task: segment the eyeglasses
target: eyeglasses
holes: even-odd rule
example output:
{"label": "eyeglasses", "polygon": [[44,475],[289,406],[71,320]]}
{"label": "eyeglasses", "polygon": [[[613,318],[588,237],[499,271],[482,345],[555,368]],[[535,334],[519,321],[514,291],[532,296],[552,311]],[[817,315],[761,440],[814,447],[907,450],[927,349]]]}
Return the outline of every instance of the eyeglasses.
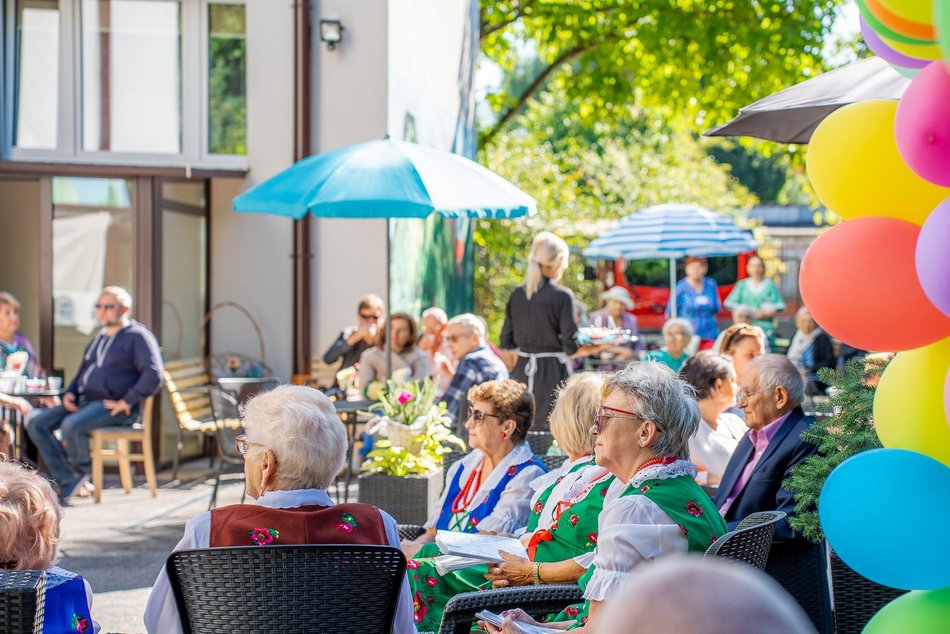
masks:
{"label": "eyeglasses", "polygon": [[361,318],[368,321],[378,321],[380,318],[380,316],[376,314],[369,314],[359,313],[360,318]]}
{"label": "eyeglasses", "polygon": [[642,421],[646,421],[642,417],[633,412],[616,408],[601,406],[596,414],[594,424],[591,431],[592,433],[599,434],[609,419],[616,418],[634,419]]}
{"label": "eyeglasses", "polygon": [[236,451],[243,456],[247,454],[251,445],[264,446],[259,443],[256,443],[247,441],[246,434],[242,434],[235,437],[234,441]]}
{"label": "eyeglasses", "polygon": [[497,415],[488,413],[474,408],[470,406],[468,410],[468,417],[474,420],[476,424],[482,423],[486,417],[491,417],[501,420],[505,419],[501,416]]}
{"label": "eyeglasses", "polygon": [[100,310],[100,309],[109,310],[115,309],[118,306],[115,304],[101,304],[97,303],[96,305],[95,303],[95,309]]}
{"label": "eyeglasses", "polygon": [[751,392],[745,389],[741,389],[737,394],[737,399],[738,403],[748,402],[749,398],[756,395],[764,393],[764,391],[762,390]]}

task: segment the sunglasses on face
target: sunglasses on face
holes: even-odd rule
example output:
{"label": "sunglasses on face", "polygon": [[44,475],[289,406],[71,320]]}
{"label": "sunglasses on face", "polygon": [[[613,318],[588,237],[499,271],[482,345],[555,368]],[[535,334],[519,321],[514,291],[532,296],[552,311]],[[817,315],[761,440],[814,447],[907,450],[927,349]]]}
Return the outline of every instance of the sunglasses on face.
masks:
{"label": "sunglasses on face", "polygon": [[503,417],[498,415],[488,413],[474,408],[470,406],[468,410],[468,418],[473,419],[477,425],[478,424],[482,423],[486,417],[490,417],[495,418],[499,420],[503,420]]}

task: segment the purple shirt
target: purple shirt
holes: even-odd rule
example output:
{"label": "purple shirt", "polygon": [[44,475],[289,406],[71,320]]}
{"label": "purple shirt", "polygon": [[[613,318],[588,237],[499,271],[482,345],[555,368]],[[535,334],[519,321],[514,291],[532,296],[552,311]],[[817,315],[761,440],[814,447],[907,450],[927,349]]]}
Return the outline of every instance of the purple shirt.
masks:
{"label": "purple shirt", "polygon": [[768,447],[771,440],[792,412],[788,412],[759,430],[750,429],[748,436],[754,447],[754,453],[725,501],[720,508],[720,512],[725,515],[740,493],[748,482],[757,464]]}

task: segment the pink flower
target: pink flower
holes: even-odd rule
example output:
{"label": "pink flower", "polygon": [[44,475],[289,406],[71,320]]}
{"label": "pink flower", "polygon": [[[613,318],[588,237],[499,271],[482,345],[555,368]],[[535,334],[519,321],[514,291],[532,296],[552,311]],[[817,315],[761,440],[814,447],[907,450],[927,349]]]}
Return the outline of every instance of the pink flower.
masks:
{"label": "pink flower", "polygon": [[587,540],[592,543],[595,544],[597,543],[597,533],[593,532],[587,536]]}
{"label": "pink flower", "polygon": [[513,465],[509,467],[507,471],[508,475],[513,476],[517,473],[517,466]]}
{"label": "pink flower", "polygon": [[649,491],[651,487],[647,486],[644,486],[640,489],[640,493],[645,493]]}
{"label": "pink flower", "polygon": [[72,626],[77,632],[84,633],[89,630],[89,622],[85,616],[79,615],[74,615],[72,621]]}
{"label": "pink flower", "polygon": [[472,527],[473,525],[473,527],[477,525],[479,520],[478,519],[477,517],[471,517],[469,522]]}
{"label": "pink flower", "polygon": [[343,521],[339,521],[336,525],[336,529],[344,533],[351,533],[354,527],[350,524]]}
{"label": "pink flower", "polygon": [[576,617],[579,613],[579,609],[576,605],[572,605],[567,607],[564,611],[567,616],[572,617]]}
{"label": "pink flower", "polygon": [[398,402],[402,405],[404,405],[415,398],[413,394],[407,390],[403,390],[398,397]]}
{"label": "pink flower", "polygon": [[407,568],[412,569],[418,569],[420,564],[417,560],[411,559],[407,562]]}
{"label": "pink flower", "polygon": [[540,501],[535,504],[534,509],[534,513],[539,515],[543,508],[543,504]]}
{"label": "pink flower", "polygon": [[702,509],[696,502],[692,501],[686,505],[687,512],[695,517],[700,517],[704,511]]}
{"label": "pink flower", "polygon": [[424,619],[428,609],[424,600],[419,591],[415,591],[413,606],[414,612],[414,620],[417,624]]}
{"label": "pink flower", "polygon": [[434,587],[438,585],[438,581],[435,577],[430,576],[426,578],[426,582],[430,587]]}
{"label": "pink flower", "polygon": [[578,515],[574,514],[573,513],[570,517],[570,522],[571,526],[576,526],[577,522],[578,523],[579,519]]}
{"label": "pink flower", "polygon": [[710,545],[714,544],[717,538],[714,536],[713,535],[710,539]]}
{"label": "pink flower", "polygon": [[257,545],[262,546],[271,543],[279,536],[279,532],[275,529],[269,528],[257,528],[247,531],[251,536],[252,541]]}
{"label": "pink flower", "polygon": [[426,598],[427,601],[430,605],[434,603],[435,601],[434,597],[430,597],[432,596]]}

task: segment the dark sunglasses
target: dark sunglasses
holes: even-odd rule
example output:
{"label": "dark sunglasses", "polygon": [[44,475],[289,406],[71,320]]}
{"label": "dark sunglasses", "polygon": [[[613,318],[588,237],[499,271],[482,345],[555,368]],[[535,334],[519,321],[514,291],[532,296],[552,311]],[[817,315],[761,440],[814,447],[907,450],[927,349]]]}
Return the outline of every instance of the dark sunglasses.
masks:
{"label": "dark sunglasses", "polygon": [[495,418],[501,420],[505,419],[501,416],[497,415],[488,413],[474,408],[470,406],[468,409],[468,418],[472,418],[476,424],[482,423],[486,417],[490,417]]}

